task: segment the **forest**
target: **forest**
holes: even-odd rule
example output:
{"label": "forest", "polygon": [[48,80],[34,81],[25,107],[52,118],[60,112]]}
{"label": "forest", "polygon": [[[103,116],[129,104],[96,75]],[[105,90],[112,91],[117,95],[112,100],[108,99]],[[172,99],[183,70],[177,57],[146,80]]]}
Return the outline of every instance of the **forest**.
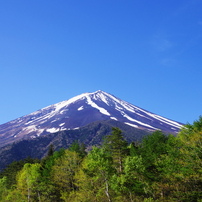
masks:
{"label": "forest", "polygon": [[54,151],[54,145],[50,146],[49,151],[47,156],[41,160],[28,158],[20,161],[16,161],[12,163],[0,173],[0,201],[7,202],[70,202],[155,202],[162,201],[169,202],[174,201],[181,202],[202,202],[202,116],[192,124],[186,124],[176,136],[164,134],[160,131],[156,131],[151,134],[144,137],[142,141],[129,143],[125,140],[121,130],[118,128],[112,128],[112,133],[104,138],[101,146],[94,146],[90,151],[86,152],[85,145],[76,141],[67,149],[61,149],[58,151]]}

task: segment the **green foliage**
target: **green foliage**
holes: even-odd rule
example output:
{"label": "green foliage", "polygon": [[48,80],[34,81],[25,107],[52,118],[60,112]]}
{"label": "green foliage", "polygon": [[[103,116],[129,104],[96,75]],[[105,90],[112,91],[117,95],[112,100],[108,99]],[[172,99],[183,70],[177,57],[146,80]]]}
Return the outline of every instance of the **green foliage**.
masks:
{"label": "green foliage", "polygon": [[78,154],[77,153],[72,151],[66,150],[63,156],[62,156],[56,160],[53,167],[52,168],[51,178],[53,183],[56,187],[58,190],[58,192],[65,192],[69,194],[72,191],[76,190],[74,179],[75,172],[76,172],[81,162],[81,160]]}
{"label": "green foliage", "polygon": [[5,175],[4,177],[0,179],[0,201],[4,198],[7,193],[7,178]]}
{"label": "green foliage", "polygon": [[[82,169],[79,176],[77,176],[77,182],[79,187],[82,187],[80,191],[79,196],[81,201],[111,201],[111,196],[110,181],[109,183],[110,178],[115,171],[113,167],[113,163],[111,155],[104,149],[102,148],[93,147],[93,148],[89,153],[82,164]],[[86,193],[88,193],[88,196],[86,196]]]}
{"label": "green foliage", "polygon": [[47,156],[49,157],[53,155],[54,153],[54,147],[52,143],[49,147],[49,148]]}
{"label": "green foliage", "polygon": [[38,186],[40,179],[41,176],[40,171],[41,165],[37,163],[35,164],[26,163],[23,168],[17,175],[17,189],[20,190],[20,191],[24,197],[26,197],[28,201],[39,200],[40,196],[39,191],[39,186]]}
{"label": "green foliage", "polygon": [[63,148],[58,151],[56,151],[50,156],[46,156],[43,160],[42,158],[41,164],[43,169],[42,170],[42,176],[46,182],[46,180],[51,180],[49,179],[50,177],[50,173],[55,162],[55,160],[59,158],[64,155],[65,151]]}
{"label": "green foliage", "polygon": [[0,174],[0,178],[4,177],[5,175],[7,179],[7,188],[10,187],[14,186],[16,183],[16,177],[17,173],[21,170],[26,163],[39,163],[39,160],[38,159],[26,158],[26,159],[18,161],[15,161],[13,162],[4,169]]}
{"label": "green foliage", "polygon": [[123,170],[123,161],[125,157],[126,157],[129,152],[128,145],[127,141],[125,140],[124,139],[122,132],[119,128],[112,128],[112,134],[107,136],[106,137],[104,141],[104,145],[103,146],[107,152],[109,152],[112,156],[115,167],[120,174]]}
{"label": "green foliage", "polygon": [[142,162],[142,158],[137,156],[128,156],[125,160],[123,173],[120,175],[115,174],[112,176],[111,183],[112,188],[115,192],[118,197],[125,201],[133,201],[141,196],[146,196],[145,191],[147,187],[143,174],[145,170],[145,168]]}
{"label": "green foliage", "polygon": [[79,144],[78,140],[76,140],[71,144],[73,145],[70,145],[69,149],[70,151],[74,151],[82,158],[83,158],[87,155],[86,148],[84,143],[80,144]]}
{"label": "green foliage", "polygon": [[94,147],[87,154],[85,151],[85,146],[76,141],[67,149],[63,149],[53,152],[53,147],[49,149],[48,155],[39,162],[31,160],[16,162],[12,164],[0,174],[0,201],[5,202],[15,201],[20,202],[26,201],[39,202],[65,201],[78,202],[100,201],[133,202],[146,202],[161,201],[168,202],[172,201],[187,202],[199,202],[202,198],[202,119],[200,116],[199,120],[185,126],[176,137],[172,135],[164,135],[161,131],[157,131],[143,138],[142,142],[128,144],[124,138],[121,130],[118,128],[112,128],[112,134],[107,136],[103,144],[99,147]]}
{"label": "green foliage", "polygon": [[202,145],[202,117],[200,116],[198,121],[194,121],[193,125],[187,124],[180,132],[177,137],[177,138],[181,143],[180,153],[181,155],[180,162],[181,168],[180,172],[181,176],[181,179],[183,186],[180,188],[186,190],[186,198],[191,198],[195,199],[201,197],[202,199]]}
{"label": "green foliage", "polygon": [[156,165],[156,161],[163,155],[167,154],[167,145],[168,137],[164,135],[161,131],[157,131],[150,135],[149,135],[144,138],[143,137],[142,143],[139,149],[139,153],[141,156],[143,160],[143,164],[145,165],[145,175],[150,181],[159,180],[160,174],[157,166]]}
{"label": "green foliage", "polygon": [[139,144],[136,142],[137,143],[133,142],[129,145],[128,149],[129,147],[129,152],[130,156],[134,156],[138,155]]}

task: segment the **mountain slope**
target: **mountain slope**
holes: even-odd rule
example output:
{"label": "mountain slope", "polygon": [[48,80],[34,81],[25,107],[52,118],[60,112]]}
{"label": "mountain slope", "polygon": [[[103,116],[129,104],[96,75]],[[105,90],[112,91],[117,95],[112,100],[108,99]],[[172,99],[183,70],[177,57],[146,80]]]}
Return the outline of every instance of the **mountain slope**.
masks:
{"label": "mountain slope", "polygon": [[115,120],[131,126],[135,128],[150,131],[161,130],[167,133],[172,133],[174,134],[178,132],[182,125],[181,123],[165,118],[140,108],[122,100],[108,93],[99,90],[93,93],[85,93],[72,98],[66,101],[61,102],[44,108],[30,114],[17,119],[7,123],[0,125],[0,147],[13,142],[16,141],[27,138],[35,138],[39,136],[60,131],[74,129],[82,127],[86,125],[95,121],[110,120]]}
{"label": "mountain slope", "polygon": [[123,133],[125,139],[129,142],[136,141],[141,141],[142,137],[148,134],[146,131],[134,128],[117,121],[111,120],[106,121],[99,121],[91,123],[79,129],[75,130],[67,130],[42,136],[34,139],[24,140],[19,141],[14,143],[0,148],[0,156],[2,157],[0,163],[0,171],[12,162],[24,159],[28,157],[40,159],[47,155],[47,152],[50,146],[53,145],[55,150],[59,150],[61,148],[68,148],[75,140],[86,145],[87,149],[90,149],[94,145],[98,145],[102,143],[104,136],[111,134],[112,127],[117,127],[121,129]]}

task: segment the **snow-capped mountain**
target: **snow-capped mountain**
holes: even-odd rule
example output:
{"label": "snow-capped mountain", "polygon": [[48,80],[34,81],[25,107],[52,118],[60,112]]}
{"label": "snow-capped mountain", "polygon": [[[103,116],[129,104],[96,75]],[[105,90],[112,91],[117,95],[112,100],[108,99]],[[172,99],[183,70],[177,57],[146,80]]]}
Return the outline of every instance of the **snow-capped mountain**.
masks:
{"label": "snow-capped mountain", "polygon": [[108,120],[112,119],[126,124],[135,128],[152,131],[159,130],[169,133],[177,133],[182,126],[182,124],[178,122],[168,119],[145,110],[138,107],[120,99],[108,93],[99,90],[95,92],[91,93],[85,93],[77,96],[65,101],[55,104],[49,106],[27,115],[1,125],[0,126],[0,146],[25,138],[35,138],[39,136],[64,130],[76,129],[95,121]]}

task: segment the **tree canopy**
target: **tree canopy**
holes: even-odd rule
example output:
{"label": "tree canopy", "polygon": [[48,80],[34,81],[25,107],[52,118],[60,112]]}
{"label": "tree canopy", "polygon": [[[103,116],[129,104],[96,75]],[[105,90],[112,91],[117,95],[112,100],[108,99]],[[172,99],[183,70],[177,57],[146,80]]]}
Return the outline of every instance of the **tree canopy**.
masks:
{"label": "tree canopy", "polygon": [[149,135],[144,137],[142,141],[129,143],[125,140],[121,130],[118,128],[112,128],[111,135],[106,136],[101,146],[95,146],[87,153],[85,145],[76,141],[67,149],[62,149],[58,151],[54,151],[52,144],[46,157],[40,161],[31,159],[18,162],[14,162],[7,167],[4,171],[0,173],[0,202],[13,201],[20,202],[24,201],[33,202],[65,201],[78,202],[100,201],[119,202],[144,202],[161,201],[198,202],[202,201],[202,117],[198,117],[200,118],[192,124],[188,124],[184,126],[177,136],[163,134],[161,131],[156,131]]}

